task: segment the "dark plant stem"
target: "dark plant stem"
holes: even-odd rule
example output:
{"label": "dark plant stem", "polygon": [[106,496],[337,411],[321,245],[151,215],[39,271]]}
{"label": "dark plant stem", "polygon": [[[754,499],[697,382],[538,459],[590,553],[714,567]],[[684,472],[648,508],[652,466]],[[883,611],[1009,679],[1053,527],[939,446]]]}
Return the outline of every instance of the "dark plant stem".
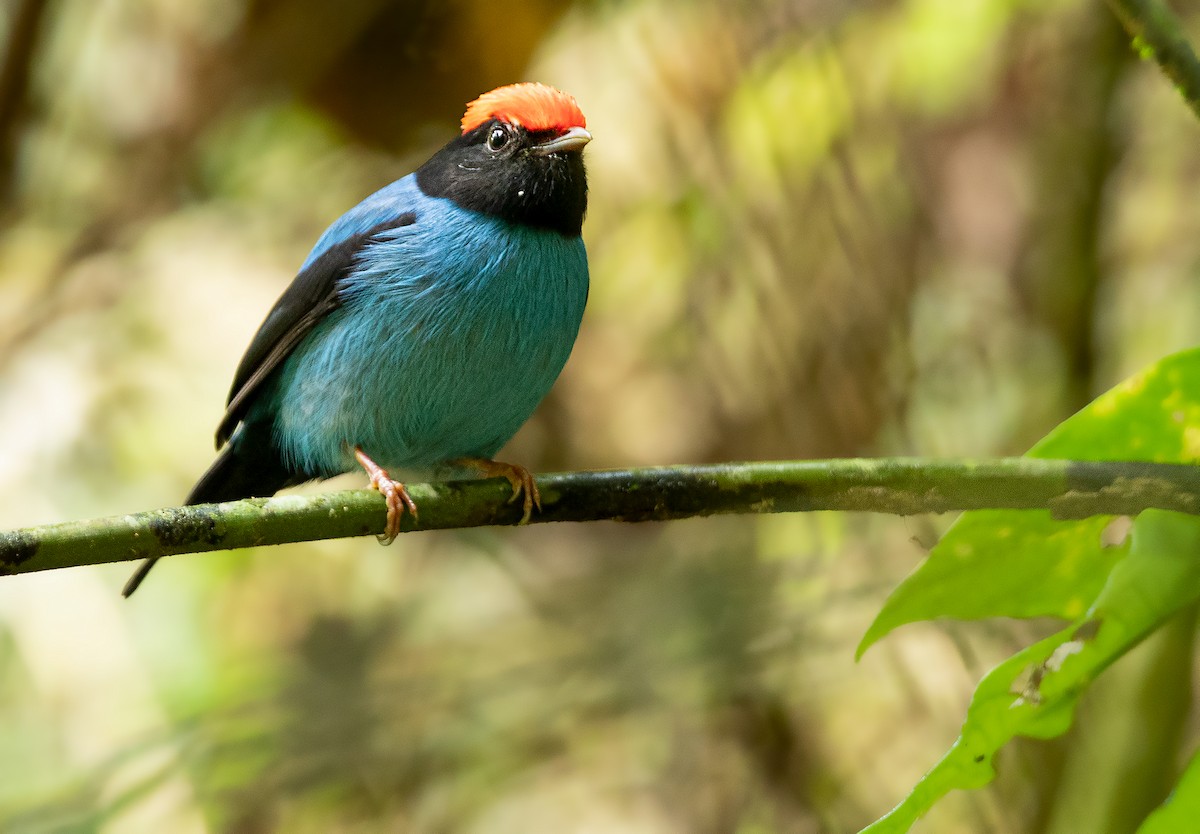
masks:
{"label": "dark plant stem", "polygon": [[1173,83],[1195,115],[1200,118],[1200,62],[1183,32],[1181,23],[1167,5],[1159,0],[1108,0],[1109,6],[1135,41],[1135,46],[1144,57],[1152,57]]}

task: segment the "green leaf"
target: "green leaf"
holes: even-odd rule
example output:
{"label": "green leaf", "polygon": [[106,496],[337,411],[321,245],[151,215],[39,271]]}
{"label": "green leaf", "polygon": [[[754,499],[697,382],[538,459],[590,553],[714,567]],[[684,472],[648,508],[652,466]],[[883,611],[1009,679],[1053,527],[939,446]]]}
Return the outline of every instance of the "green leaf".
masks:
{"label": "green leaf", "polygon": [[[971,619],[993,616],[1078,618],[1099,592],[1111,570],[1126,554],[1127,546],[1104,546],[1102,534],[1110,519],[1095,518],[1078,521],[1057,521],[1044,511],[989,510],[963,514],[919,566],[893,592],[859,644],[858,655],[899,625],[940,617]],[[1200,458],[1200,348],[1169,356],[1109,391],[1056,428],[1027,454],[1033,457],[1091,460],[1139,460],[1159,462],[1193,462]]]}
{"label": "green leaf", "polygon": [[[1067,628],[1023,650],[989,672],[975,690],[959,740],[896,808],[861,834],[895,834],[906,831],[949,790],[984,787],[994,776],[992,761],[996,752],[1013,737],[1052,738],[1069,729],[1080,694],[1101,671],[1186,605],[1200,599],[1200,518],[1161,511],[1146,511],[1135,520],[1128,557],[1114,567],[1092,607]],[[1160,830],[1191,830],[1186,827]]]}
{"label": "green leaf", "polygon": [[1193,756],[1168,800],[1148,817],[1138,829],[1137,834],[1174,834],[1178,832],[1191,830],[1195,825],[1195,821],[1200,818],[1200,752]]}

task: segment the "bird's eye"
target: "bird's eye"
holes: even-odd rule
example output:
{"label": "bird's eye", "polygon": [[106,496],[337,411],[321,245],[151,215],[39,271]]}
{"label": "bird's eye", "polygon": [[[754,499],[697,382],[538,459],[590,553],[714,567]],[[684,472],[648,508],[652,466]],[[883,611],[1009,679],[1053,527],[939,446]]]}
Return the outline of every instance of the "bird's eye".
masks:
{"label": "bird's eye", "polygon": [[509,143],[510,135],[510,131],[506,128],[498,125],[491,130],[486,140],[488,149],[494,152],[499,150]]}

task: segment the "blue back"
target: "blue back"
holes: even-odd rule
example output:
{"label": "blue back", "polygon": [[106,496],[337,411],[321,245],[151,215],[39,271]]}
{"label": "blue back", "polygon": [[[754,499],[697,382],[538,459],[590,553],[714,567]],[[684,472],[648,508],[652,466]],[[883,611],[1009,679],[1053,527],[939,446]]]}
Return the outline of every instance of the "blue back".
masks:
{"label": "blue back", "polygon": [[492,457],[528,418],[554,382],[571,352],[588,295],[588,272],[584,242],[554,232],[521,227],[421,194],[411,175],[375,193],[342,217],[321,237],[305,265],[330,246],[409,210],[417,213],[416,223],[386,232],[366,248],[342,288],[342,306],[317,325],[283,365],[276,385],[259,400],[248,420],[274,412],[276,441],[287,463],[313,475],[330,475],[356,468],[350,448],[357,445],[385,468],[427,468],[456,457]]}

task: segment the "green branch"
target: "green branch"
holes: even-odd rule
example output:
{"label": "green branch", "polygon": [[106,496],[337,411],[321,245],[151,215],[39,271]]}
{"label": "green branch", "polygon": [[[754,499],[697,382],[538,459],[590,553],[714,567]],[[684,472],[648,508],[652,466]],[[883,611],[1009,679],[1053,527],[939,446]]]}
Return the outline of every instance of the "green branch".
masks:
{"label": "green branch", "polygon": [[[544,507],[532,522],[617,520],[630,522],[676,519],[717,514],[830,510],[909,514],[988,508],[1048,509],[1060,519],[1136,513],[1151,507],[1200,514],[1200,466],[1130,462],[1082,462],[1021,458],[980,461],[913,459],[869,459],[731,464],[555,474],[538,477]],[[0,572],[21,573],[174,554],[379,534],[385,525],[384,498],[369,489],[309,496],[294,495],[161,510],[93,520],[63,523],[0,533]],[[516,524],[521,508],[506,501],[511,493],[507,481],[494,479],[410,485],[409,489],[420,510],[419,524],[406,515],[404,531]]]}
{"label": "green branch", "polygon": [[1200,118],[1200,63],[1184,34],[1179,20],[1161,0],[1108,0],[1109,5],[1129,34],[1133,37],[1135,46],[1143,57],[1152,57],[1174,84],[1196,116]]}

